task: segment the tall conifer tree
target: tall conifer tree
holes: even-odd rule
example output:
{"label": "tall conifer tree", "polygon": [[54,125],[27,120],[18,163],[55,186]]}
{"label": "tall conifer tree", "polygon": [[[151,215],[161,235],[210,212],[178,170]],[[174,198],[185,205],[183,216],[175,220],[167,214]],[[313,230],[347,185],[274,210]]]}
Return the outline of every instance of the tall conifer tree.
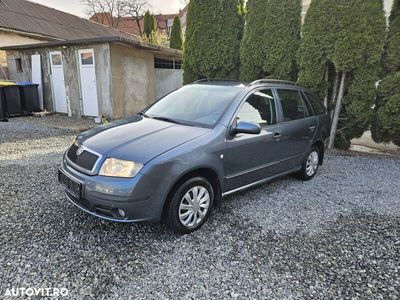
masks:
{"label": "tall conifer tree", "polygon": [[292,80],[296,81],[298,73],[297,53],[301,42],[301,15],[302,5],[301,0],[267,0],[266,17],[264,27],[263,44],[265,48],[265,58],[263,66],[264,70],[267,74],[267,76],[275,79]]}
{"label": "tall conifer tree", "polygon": [[264,78],[266,74],[263,69],[265,57],[263,41],[259,38],[264,36],[264,26],[266,15],[266,0],[248,0],[246,7],[246,23],[240,49],[240,62],[241,60],[240,77],[242,81],[252,81],[260,78]]}
{"label": "tall conifer tree", "polygon": [[248,81],[266,77],[287,80],[297,80],[297,76],[298,66],[296,60],[297,52],[300,45],[301,19],[301,0],[248,0],[247,7],[246,23],[244,37],[241,44],[241,79]]}
{"label": "tall conifer tree", "polygon": [[240,1],[236,0],[191,0],[189,4],[187,16],[187,25],[184,50],[184,82],[188,83],[201,78],[217,78],[238,79],[240,66],[239,57],[240,40],[243,32],[243,19],[239,11]]}
{"label": "tall conifer tree", "polygon": [[390,26],[385,48],[385,52],[382,61],[382,72],[381,72],[383,80],[379,86],[374,119],[372,130],[372,137],[377,142],[392,142],[399,146],[400,146],[400,0],[394,0],[393,6],[390,18]]}
{"label": "tall conifer tree", "polygon": [[172,26],[170,42],[170,48],[181,50],[182,50],[183,38],[181,23],[179,16],[178,16],[174,18],[173,26]]}
{"label": "tall conifer tree", "polygon": [[303,41],[301,49],[300,60],[301,69],[299,81],[317,91],[324,99],[325,103],[331,111],[333,119],[329,147],[331,148],[335,145],[341,148],[348,148],[352,138],[359,137],[368,127],[371,121],[373,102],[375,98],[375,83],[378,77],[379,61],[383,50],[385,31],[385,21],[382,0],[355,0],[347,2],[340,0],[313,0],[305,20]]}
{"label": "tall conifer tree", "polygon": [[154,16],[149,12],[151,11],[146,11],[145,15],[144,16],[144,27],[143,34],[148,37],[151,36],[152,32],[156,30],[156,22]]}

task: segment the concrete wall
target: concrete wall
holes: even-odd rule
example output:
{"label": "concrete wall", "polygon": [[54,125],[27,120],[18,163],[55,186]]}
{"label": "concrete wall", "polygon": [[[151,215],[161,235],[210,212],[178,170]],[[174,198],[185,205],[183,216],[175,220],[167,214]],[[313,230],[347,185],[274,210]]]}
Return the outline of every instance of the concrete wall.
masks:
{"label": "concrete wall", "polygon": [[155,81],[156,89],[156,99],[159,99],[178,88],[182,87],[183,83],[183,70],[177,69],[155,69],[155,73],[156,83]]}
{"label": "concrete wall", "polygon": [[112,85],[111,80],[112,76],[111,69],[111,49],[110,44],[102,44],[100,45],[96,45],[92,48],[94,48],[95,63],[96,74],[97,88],[97,94],[99,106],[99,113],[109,118],[113,117],[113,109],[112,105],[113,99],[111,92],[111,87]]}
{"label": "concrete wall", "polygon": [[[75,47],[69,47],[62,49],[63,48],[47,50],[46,52],[50,66],[50,60],[49,51],[61,51],[62,55],[64,76],[65,87],[67,103],[68,111],[69,115],[76,116],[82,116],[82,106],[81,99],[79,70],[76,49]],[[51,79],[51,72],[49,68],[49,76]]]}
{"label": "concrete wall", "polygon": [[[110,48],[109,44],[95,44],[97,45],[77,46],[71,46],[61,49],[63,60],[65,86],[66,90],[67,99],[72,116],[83,116],[83,104],[80,79],[79,61],[78,50],[83,49],[93,49],[94,51],[95,68],[97,88],[97,94],[99,110],[99,114],[102,114],[110,118],[113,114],[111,102],[112,101],[110,92],[111,86]],[[52,51],[58,51],[53,49]]]}
{"label": "concrete wall", "polygon": [[154,55],[145,50],[131,48],[116,44],[112,44],[111,48],[112,90],[113,100],[112,104],[113,106],[114,118],[120,118],[132,115],[138,112],[150,104],[155,100],[155,82]]}
{"label": "concrete wall", "polygon": [[8,74],[7,62],[6,57],[6,52],[0,50],[0,79],[8,79],[9,75]]}
{"label": "concrete wall", "polygon": [[[30,81],[31,79],[31,52],[29,51],[9,51],[8,50],[6,59],[7,61],[8,69],[10,77],[11,80],[20,81]],[[21,59],[22,71],[21,73],[17,69],[17,59]]]}

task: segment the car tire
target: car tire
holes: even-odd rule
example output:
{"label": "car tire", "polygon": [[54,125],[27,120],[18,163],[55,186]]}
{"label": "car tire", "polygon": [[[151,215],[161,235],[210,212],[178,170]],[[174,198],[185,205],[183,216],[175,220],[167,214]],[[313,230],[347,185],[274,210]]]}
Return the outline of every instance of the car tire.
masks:
{"label": "car tire", "polygon": [[194,177],[182,182],[168,200],[164,213],[164,223],[169,229],[178,234],[188,234],[197,230],[202,227],[207,220],[212,210],[215,194],[212,186],[206,178],[202,177]]}
{"label": "car tire", "polygon": [[317,173],[321,158],[319,149],[315,146],[312,146],[307,152],[307,154],[306,154],[300,171],[296,173],[296,176],[300,179],[304,181],[308,181],[312,179],[316,174]]}

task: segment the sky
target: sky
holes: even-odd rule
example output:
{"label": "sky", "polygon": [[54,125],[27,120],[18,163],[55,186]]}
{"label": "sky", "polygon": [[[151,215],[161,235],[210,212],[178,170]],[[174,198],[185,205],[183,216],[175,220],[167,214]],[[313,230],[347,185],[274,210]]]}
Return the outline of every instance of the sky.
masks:
{"label": "sky", "polygon": [[[82,2],[82,0],[30,0],[35,2],[64,11],[83,17],[87,17],[85,5]],[[161,13],[165,14],[170,13],[178,13],[179,9],[185,6],[185,0],[149,0],[151,7],[151,11],[154,13]],[[392,3],[393,0],[384,0],[385,8],[388,14],[389,14]]]}
{"label": "sky", "polygon": [[[83,17],[87,17],[85,4],[83,4],[81,0],[30,0],[30,1],[39,3],[56,9],[60,10]],[[151,7],[151,11],[155,13],[161,13],[165,14],[170,13],[175,13],[179,12],[179,9],[185,7],[185,1],[181,0],[149,0]]]}

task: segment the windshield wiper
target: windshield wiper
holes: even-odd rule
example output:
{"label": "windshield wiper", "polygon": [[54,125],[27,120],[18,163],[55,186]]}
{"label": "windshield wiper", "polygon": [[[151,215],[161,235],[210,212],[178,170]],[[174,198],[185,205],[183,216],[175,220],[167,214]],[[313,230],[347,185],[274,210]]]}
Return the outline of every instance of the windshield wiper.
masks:
{"label": "windshield wiper", "polygon": [[141,116],[145,117],[146,118],[150,118],[148,115],[143,112],[139,112],[138,115]]}
{"label": "windshield wiper", "polygon": [[158,120],[163,121],[164,121],[177,124],[184,125],[188,125],[186,124],[185,124],[176,120],[170,118],[164,117],[154,116],[150,118]]}

